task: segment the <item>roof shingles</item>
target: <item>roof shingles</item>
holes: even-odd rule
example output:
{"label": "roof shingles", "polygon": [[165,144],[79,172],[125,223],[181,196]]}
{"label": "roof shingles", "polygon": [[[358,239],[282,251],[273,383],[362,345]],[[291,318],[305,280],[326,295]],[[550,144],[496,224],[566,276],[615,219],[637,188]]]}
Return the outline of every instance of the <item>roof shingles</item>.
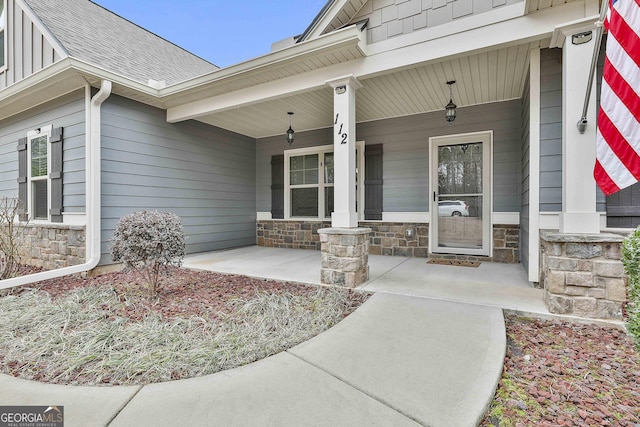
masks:
{"label": "roof shingles", "polygon": [[216,66],[148,31],[104,8],[88,0],[24,0],[68,52],[70,56],[117,73],[145,84],[151,79],[165,82],[170,85],[217,70]]}

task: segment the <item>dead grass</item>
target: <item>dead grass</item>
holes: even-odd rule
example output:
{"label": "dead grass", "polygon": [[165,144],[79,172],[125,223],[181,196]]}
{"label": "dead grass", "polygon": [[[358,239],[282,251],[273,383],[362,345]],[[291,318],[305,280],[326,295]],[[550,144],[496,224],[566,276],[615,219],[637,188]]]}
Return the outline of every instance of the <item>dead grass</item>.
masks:
{"label": "dead grass", "polygon": [[227,313],[203,313],[199,316],[181,317],[164,320],[161,314],[151,310],[140,319],[131,319],[123,315],[127,307],[137,302],[118,292],[111,286],[91,286],[72,290],[55,300],[45,291],[33,290],[0,298],[0,371],[27,379],[63,384],[107,385],[144,384],[200,376],[243,365],[282,351],[308,339],[337,323],[354,308],[354,293],[336,289],[320,289],[313,293],[267,293],[259,290],[253,297],[237,298],[228,303],[231,307]]}

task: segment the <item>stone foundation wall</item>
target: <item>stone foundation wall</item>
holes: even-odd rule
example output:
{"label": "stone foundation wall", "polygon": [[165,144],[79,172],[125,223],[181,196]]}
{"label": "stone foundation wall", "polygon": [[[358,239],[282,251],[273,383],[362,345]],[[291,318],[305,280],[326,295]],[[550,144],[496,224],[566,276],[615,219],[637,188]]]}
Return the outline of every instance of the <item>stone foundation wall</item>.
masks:
{"label": "stone foundation wall", "polygon": [[[429,235],[429,223],[381,222],[360,222],[358,226],[371,229],[369,244],[369,254],[376,255],[399,256],[427,258],[446,258],[467,260],[490,261],[505,263],[519,263],[519,225],[493,225],[493,257],[441,254],[432,254],[428,253]],[[331,223],[327,221],[266,220],[257,222],[257,246],[300,249],[312,249],[321,250],[318,229],[331,228]]]}
{"label": "stone foundation wall", "polygon": [[374,255],[400,256],[413,257],[420,257],[424,258],[428,257],[429,224],[424,223],[376,222],[363,222],[358,225],[371,229],[369,245],[369,254]]}
{"label": "stone foundation wall", "polygon": [[257,246],[296,249],[311,249],[320,250],[321,248],[318,232],[319,229],[331,227],[331,221],[287,221],[270,220],[266,221],[257,221]]}
{"label": "stone foundation wall", "polygon": [[541,281],[544,287],[545,301],[551,313],[573,315],[583,317],[611,319],[622,319],[622,306],[626,300],[626,290],[627,286],[620,253],[622,236],[611,234],[588,235],[580,234],[562,234],[552,231],[541,231]]}
{"label": "stone foundation wall", "polygon": [[82,226],[71,226],[52,224],[41,225],[35,224],[28,224],[23,237],[21,240],[22,252],[23,257],[22,262],[28,265],[50,270],[81,264],[86,261],[85,236],[85,228]]}

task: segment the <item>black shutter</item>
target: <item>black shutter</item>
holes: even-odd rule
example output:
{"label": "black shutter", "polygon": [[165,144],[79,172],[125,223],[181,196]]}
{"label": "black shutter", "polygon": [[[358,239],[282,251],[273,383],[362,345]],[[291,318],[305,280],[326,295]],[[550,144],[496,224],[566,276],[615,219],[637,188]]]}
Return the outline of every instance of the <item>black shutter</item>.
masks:
{"label": "black shutter", "polygon": [[618,228],[634,228],[640,225],[640,183],[636,183],[617,192],[611,195],[606,197],[607,227]]}
{"label": "black shutter", "polygon": [[59,223],[63,222],[62,210],[63,208],[63,175],[62,171],[63,163],[63,127],[53,129],[50,139],[51,154],[51,169],[49,177],[51,184],[51,205],[50,214],[51,222]]}
{"label": "black shutter", "polygon": [[28,141],[26,137],[19,139],[17,147],[18,153],[18,189],[19,209],[18,211],[20,220],[25,222],[28,218],[27,210],[28,202],[28,198],[27,169],[28,165],[27,152],[27,145]]}
{"label": "black shutter", "polygon": [[273,219],[284,219],[284,155],[273,155],[271,163],[271,204],[272,208],[271,213]]}
{"label": "black shutter", "polygon": [[374,145],[365,145],[365,178],[364,182],[365,198],[365,207],[364,214],[365,220],[382,220],[383,202],[383,144],[376,144]]}

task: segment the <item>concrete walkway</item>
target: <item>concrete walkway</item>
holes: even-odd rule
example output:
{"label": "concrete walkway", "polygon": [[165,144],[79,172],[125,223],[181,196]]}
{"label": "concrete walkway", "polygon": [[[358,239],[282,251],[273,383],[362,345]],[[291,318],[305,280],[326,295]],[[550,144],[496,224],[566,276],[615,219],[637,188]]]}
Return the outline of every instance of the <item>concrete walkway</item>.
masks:
{"label": "concrete walkway", "polygon": [[[491,400],[501,374],[506,342],[502,306],[536,308],[536,303],[526,303],[527,298],[538,295],[526,283],[524,273],[517,268],[497,269],[493,263],[476,268],[427,265],[425,260],[371,256],[371,280],[363,288],[376,292],[362,307],[332,329],[287,351],[246,366],[199,378],[135,387],[77,387],[40,384],[0,375],[0,405],[64,405],[66,426],[373,426],[475,426],[482,417]],[[317,283],[319,276],[319,252],[249,248],[188,257],[187,267],[285,280]],[[466,300],[466,304],[453,300]]]}

